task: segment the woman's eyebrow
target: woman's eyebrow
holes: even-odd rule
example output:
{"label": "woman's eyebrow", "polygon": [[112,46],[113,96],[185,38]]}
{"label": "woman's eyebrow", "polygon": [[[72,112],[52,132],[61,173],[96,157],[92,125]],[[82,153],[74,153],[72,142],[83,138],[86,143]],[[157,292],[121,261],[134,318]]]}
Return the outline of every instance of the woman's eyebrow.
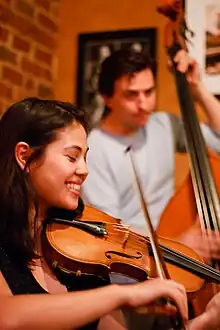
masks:
{"label": "woman's eyebrow", "polygon": [[[63,149],[67,150],[72,149],[76,149],[81,152],[82,150],[82,148],[80,146],[76,145],[70,145],[72,146],[68,146]],[[88,152],[89,148],[90,147],[87,147],[86,152]]]}

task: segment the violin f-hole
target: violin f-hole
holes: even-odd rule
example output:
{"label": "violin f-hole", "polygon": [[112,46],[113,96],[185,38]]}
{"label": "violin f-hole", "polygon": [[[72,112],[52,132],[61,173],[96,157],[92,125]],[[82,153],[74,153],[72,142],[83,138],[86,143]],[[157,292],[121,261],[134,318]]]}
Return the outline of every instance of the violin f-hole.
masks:
{"label": "violin f-hole", "polygon": [[113,255],[122,256],[120,257],[131,259],[141,259],[143,257],[142,253],[138,252],[137,250],[136,255],[137,256],[133,255],[130,255],[126,253],[122,252],[112,251],[107,251],[106,250],[105,255],[108,259],[111,259]]}

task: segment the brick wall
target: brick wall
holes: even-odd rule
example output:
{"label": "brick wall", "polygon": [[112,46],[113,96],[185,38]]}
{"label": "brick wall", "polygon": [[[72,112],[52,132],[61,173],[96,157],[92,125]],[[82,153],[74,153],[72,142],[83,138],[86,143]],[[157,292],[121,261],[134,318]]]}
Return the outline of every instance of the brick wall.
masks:
{"label": "brick wall", "polygon": [[59,1],[55,0],[0,0],[0,113],[2,113],[9,105],[18,100],[28,96],[38,96],[44,98],[50,98],[54,97],[54,84],[56,79],[57,67],[57,62],[56,51],[59,28]]}

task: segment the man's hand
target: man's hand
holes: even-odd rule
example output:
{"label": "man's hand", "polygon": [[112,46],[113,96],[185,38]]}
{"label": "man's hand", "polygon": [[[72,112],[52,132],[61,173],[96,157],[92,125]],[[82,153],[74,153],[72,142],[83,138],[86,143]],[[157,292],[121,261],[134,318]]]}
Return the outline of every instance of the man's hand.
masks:
{"label": "man's hand", "polygon": [[[194,93],[196,97],[197,89],[199,89],[200,88],[202,84],[201,80],[200,69],[198,63],[194,60],[196,59],[191,58],[188,54],[184,49],[180,49],[177,53],[174,58],[174,61],[177,65],[177,70],[181,72],[186,73],[187,80],[190,85],[192,89],[193,95]],[[169,66],[172,67],[170,60],[169,62]]]}
{"label": "man's hand", "polygon": [[182,236],[178,238],[178,241],[188,246],[198,253],[203,259],[206,263],[210,263],[212,259],[219,260],[220,260],[220,236],[218,233],[212,232],[202,233],[200,229],[199,230],[197,225],[196,225],[183,234]]}
{"label": "man's hand", "polygon": [[190,322],[188,326],[188,330],[218,330],[220,327],[220,293],[219,293],[213,297],[208,304],[204,313],[197,317],[191,321]]}
{"label": "man's hand", "polygon": [[193,58],[189,57],[188,53],[184,50],[183,49],[179,51],[178,51],[175,57],[174,56],[174,61],[177,65],[177,70],[181,72],[185,72],[187,77],[188,82],[193,85],[198,85],[196,84],[200,83],[200,72],[198,63]]}

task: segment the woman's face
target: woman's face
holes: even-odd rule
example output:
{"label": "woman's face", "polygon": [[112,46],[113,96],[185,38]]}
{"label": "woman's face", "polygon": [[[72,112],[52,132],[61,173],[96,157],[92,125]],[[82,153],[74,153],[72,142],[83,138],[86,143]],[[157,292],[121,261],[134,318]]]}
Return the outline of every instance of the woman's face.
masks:
{"label": "woman's face", "polygon": [[83,127],[79,124],[74,122],[65,128],[58,131],[57,135],[57,139],[46,147],[44,156],[29,166],[29,170],[32,186],[36,194],[40,210],[44,212],[50,207],[57,207],[72,210],[77,208],[82,184],[86,178],[88,173],[86,161],[86,155],[88,150],[87,143],[87,135]]}

